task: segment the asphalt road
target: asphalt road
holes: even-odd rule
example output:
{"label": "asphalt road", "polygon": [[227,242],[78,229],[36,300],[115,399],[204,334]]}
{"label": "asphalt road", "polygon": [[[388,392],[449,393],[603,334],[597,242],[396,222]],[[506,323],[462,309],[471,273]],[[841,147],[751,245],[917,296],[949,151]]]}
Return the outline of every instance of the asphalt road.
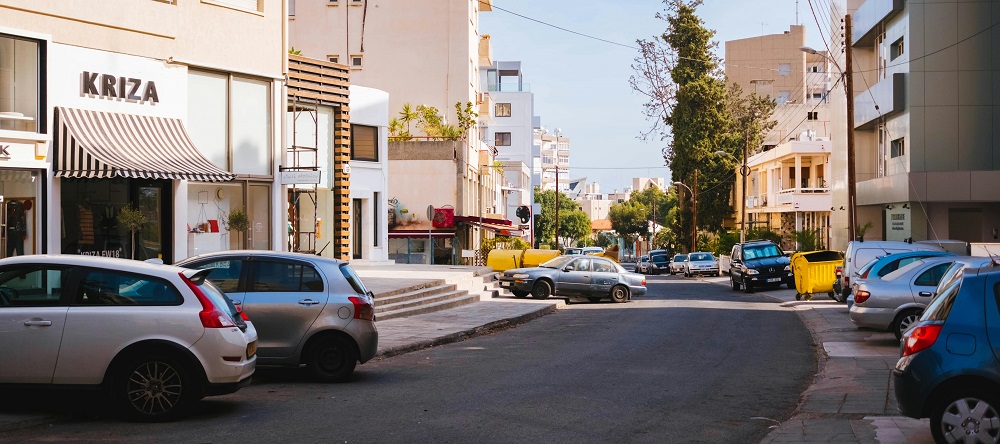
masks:
{"label": "asphalt road", "polygon": [[676,442],[749,443],[761,440],[772,425],[790,416],[816,368],[809,334],[796,315],[761,294],[734,293],[723,286],[680,277],[649,277],[650,294],[627,303],[576,304],[511,330],[365,364],[351,383],[326,385],[309,382],[296,370],[259,368],[252,386],[232,395],[204,399],[191,416],[170,424],[127,424],[107,415],[91,396],[56,393],[29,394],[24,408],[58,413],[79,412],[78,419],[0,434],[0,442],[103,441],[179,442],[447,442]]}

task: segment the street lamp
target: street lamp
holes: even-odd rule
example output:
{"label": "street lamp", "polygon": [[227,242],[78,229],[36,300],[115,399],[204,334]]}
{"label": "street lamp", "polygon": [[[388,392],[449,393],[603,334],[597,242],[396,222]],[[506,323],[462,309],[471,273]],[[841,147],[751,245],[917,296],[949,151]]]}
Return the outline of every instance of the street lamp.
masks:
{"label": "street lamp", "polygon": [[555,154],[555,237],[556,249],[559,250],[559,193],[560,195],[559,186],[559,171],[560,167],[559,162],[559,145],[561,133],[561,128],[557,128],[553,131],[556,137]]}
{"label": "street lamp", "polygon": [[677,186],[681,186],[687,189],[691,195],[692,205],[692,241],[690,253],[697,250],[696,245],[697,227],[696,223],[697,219],[697,201],[696,195],[692,189],[683,183],[678,181],[672,183]]}
{"label": "street lamp", "polygon": [[[740,167],[740,173],[742,177],[742,186],[741,192],[742,198],[740,205],[741,220],[740,243],[745,243],[746,239],[746,211],[747,189],[747,178],[750,172],[747,163],[747,148],[745,143],[744,147],[742,163]],[[714,153],[717,155],[727,155],[738,161],[735,156],[728,152],[719,150]]]}

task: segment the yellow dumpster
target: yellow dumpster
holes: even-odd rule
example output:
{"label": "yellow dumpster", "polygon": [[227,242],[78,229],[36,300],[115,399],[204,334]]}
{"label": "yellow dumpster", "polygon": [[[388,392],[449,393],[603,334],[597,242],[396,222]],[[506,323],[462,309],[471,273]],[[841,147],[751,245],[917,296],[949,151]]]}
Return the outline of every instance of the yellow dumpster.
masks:
{"label": "yellow dumpster", "polygon": [[560,255],[560,251],[556,250],[529,249],[524,251],[522,258],[521,265],[522,268],[532,267],[536,267],[542,263],[546,262]]}
{"label": "yellow dumpster", "polygon": [[510,269],[519,268],[521,267],[523,250],[515,250],[495,249],[490,251],[487,257],[486,265],[490,267],[497,272],[501,272]]}
{"label": "yellow dumpster", "polygon": [[836,278],[836,267],[843,264],[843,257],[839,251],[819,250],[815,251],[794,253],[790,258],[797,292],[795,300],[810,300],[813,294],[826,293],[833,298],[833,283]]}

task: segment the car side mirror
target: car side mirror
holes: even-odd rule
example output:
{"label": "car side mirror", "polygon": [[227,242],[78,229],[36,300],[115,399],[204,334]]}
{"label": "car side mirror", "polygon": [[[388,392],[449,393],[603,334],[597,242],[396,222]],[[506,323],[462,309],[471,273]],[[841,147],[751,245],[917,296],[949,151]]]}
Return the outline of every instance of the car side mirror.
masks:
{"label": "car side mirror", "polygon": [[563,271],[567,272],[572,271],[573,271],[576,269],[572,266],[570,265],[563,268]]}

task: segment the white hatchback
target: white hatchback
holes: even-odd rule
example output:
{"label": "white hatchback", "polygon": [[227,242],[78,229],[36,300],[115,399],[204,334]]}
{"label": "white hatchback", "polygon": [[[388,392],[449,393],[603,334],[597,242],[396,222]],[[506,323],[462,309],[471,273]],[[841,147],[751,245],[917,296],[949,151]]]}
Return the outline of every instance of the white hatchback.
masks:
{"label": "white hatchback", "polygon": [[0,259],[0,384],[18,384],[91,386],[108,390],[116,408],[129,419],[144,421],[174,420],[192,403],[205,396],[231,393],[249,384],[256,365],[256,331],[219,288],[206,278],[208,270],[197,270],[118,259],[71,255],[32,255]]}

